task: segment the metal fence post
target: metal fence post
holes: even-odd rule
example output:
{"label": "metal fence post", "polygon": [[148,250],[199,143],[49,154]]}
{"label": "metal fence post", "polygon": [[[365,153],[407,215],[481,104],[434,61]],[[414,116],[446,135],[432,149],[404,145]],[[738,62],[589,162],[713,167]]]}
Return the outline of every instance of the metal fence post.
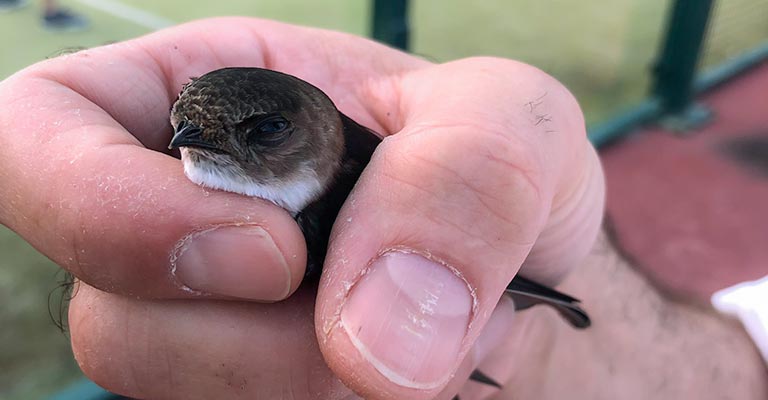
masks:
{"label": "metal fence post", "polygon": [[694,80],[714,0],[675,0],[672,4],[667,21],[666,31],[663,41],[661,52],[653,70],[655,76],[652,90],[653,94],[661,100],[663,112],[681,117],[686,120],[688,125],[696,125],[702,121],[695,121],[690,119],[700,120],[704,114],[691,105],[694,92]]}
{"label": "metal fence post", "polygon": [[373,0],[372,27],[372,36],[377,40],[406,51],[408,50],[410,29],[408,18],[408,0]]}

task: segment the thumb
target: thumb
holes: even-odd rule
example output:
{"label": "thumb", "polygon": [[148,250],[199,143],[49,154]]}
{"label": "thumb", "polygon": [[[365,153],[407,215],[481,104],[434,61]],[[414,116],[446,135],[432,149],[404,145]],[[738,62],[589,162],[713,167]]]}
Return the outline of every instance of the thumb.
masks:
{"label": "thumb", "polygon": [[[544,272],[536,278],[553,281],[564,274],[563,267],[552,266],[565,259],[582,257],[596,235],[600,212],[584,211],[602,207],[602,187],[590,184],[601,171],[586,139],[580,111],[568,92],[553,79],[530,67],[503,60],[476,59],[455,62],[417,71],[404,78],[401,86],[404,128],[383,141],[337,219],[319,291],[315,318],[318,337],[325,359],[340,379],[367,399],[425,399],[437,396],[453,376],[478,337],[505,288],[518,271],[546,224],[551,210],[569,210],[552,229],[568,225],[572,235],[548,257],[539,257],[535,268]],[[540,127],[524,102],[541,98],[543,92],[548,95],[535,112],[547,115],[546,127]],[[566,208],[556,201],[576,202]],[[578,222],[579,229],[571,229],[571,219]]]}

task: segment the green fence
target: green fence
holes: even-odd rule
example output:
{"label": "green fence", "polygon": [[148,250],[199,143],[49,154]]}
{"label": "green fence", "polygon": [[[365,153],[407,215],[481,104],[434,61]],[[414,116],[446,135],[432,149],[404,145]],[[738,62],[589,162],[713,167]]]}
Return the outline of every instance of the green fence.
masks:
{"label": "green fence", "polygon": [[[654,32],[628,30],[600,41],[595,47],[618,42],[625,48],[618,60],[610,57],[610,52],[596,52],[593,68],[602,71],[613,59],[614,67],[626,70],[617,74],[612,84],[602,85],[607,93],[599,98],[604,102],[622,105],[632,101],[632,92],[638,87],[637,83],[646,82],[645,95],[635,99],[634,104],[619,111],[602,104],[597,105],[603,112],[590,112],[590,103],[584,104],[588,120],[591,115],[590,136],[595,145],[602,145],[621,136],[641,124],[662,119],[667,127],[680,131],[691,130],[707,122],[711,116],[707,110],[693,101],[695,95],[707,90],[768,58],[768,0],[751,1],[747,0],[677,0],[669,2],[664,23],[649,2],[623,2],[623,9],[616,13],[610,13],[610,18],[639,18],[656,17],[658,38],[658,45],[653,56],[645,45],[639,49],[633,46],[633,41],[646,41]],[[409,41],[408,2],[404,0],[389,2],[380,0],[374,1],[373,38],[406,50],[411,48]],[[559,75],[557,66],[548,65],[547,60],[537,63],[535,54],[521,54],[515,57],[515,51],[511,50],[511,57],[530,62],[545,69],[569,85],[568,74]],[[580,86],[573,82],[570,87],[581,100],[590,97],[579,96]],[[418,22],[412,24],[416,30],[422,25]],[[611,92],[621,92],[627,89],[623,94],[611,95]],[[632,81],[635,85],[627,85],[622,81]],[[557,9],[554,1],[550,9]],[[610,112],[610,117],[601,117]],[[558,38],[565,38],[558,32]],[[584,90],[594,90],[594,86]]]}
{"label": "green fence", "polygon": [[591,127],[589,136],[595,144],[600,145],[620,137],[639,125],[653,121],[660,121],[672,130],[683,131],[695,129],[708,121],[711,117],[707,109],[695,102],[695,96],[716,86],[758,64],[768,59],[768,1],[720,0],[674,0],[670,4],[664,35],[660,45],[657,60],[652,69],[652,80],[647,98],[635,106],[602,123]]}

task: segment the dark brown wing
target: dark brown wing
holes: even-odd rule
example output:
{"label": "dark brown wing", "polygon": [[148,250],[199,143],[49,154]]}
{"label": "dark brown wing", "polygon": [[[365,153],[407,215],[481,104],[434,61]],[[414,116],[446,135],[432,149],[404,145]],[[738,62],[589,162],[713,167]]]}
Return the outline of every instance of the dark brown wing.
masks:
{"label": "dark brown wing", "polygon": [[[363,166],[367,165],[376,148],[381,142],[383,138],[373,131],[359,124],[342,113],[340,113],[344,126],[344,132],[346,147],[346,157]],[[358,174],[362,172],[362,168]]]}
{"label": "dark brown wing", "polygon": [[382,140],[378,135],[369,129],[360,125],[342,113],[340,114],[344,126],[345,146],[345,152],[342,163],[342,167],[329,190],[320,198],[308,206],[296,216],[296,220],[301,228],[305,238],[308,252],[308,263],[304,279],[317,279],[320,274],[325,256],[332,227],[339,211],[369,161],[375,149]]}

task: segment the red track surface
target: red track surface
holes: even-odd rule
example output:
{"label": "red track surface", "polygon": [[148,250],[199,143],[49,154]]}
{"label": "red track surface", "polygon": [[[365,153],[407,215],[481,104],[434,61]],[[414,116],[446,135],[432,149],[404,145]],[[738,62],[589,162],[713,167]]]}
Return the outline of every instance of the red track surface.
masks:
{"label": "red track surface", "polygon": [[656,283],[673,293],[697,300],[707,300],[712,292],[741,281],[754,279],[768,274],[768,175],[727,155],[722,148],[730,140],[749,136],[768,140],[768,62],[706,94],[698,100],[714,111],[714,121],[687,137],[680,137],[656,127],[643,130],[601,152],[608,181],[608,215],[613,220],[621,246]]}

